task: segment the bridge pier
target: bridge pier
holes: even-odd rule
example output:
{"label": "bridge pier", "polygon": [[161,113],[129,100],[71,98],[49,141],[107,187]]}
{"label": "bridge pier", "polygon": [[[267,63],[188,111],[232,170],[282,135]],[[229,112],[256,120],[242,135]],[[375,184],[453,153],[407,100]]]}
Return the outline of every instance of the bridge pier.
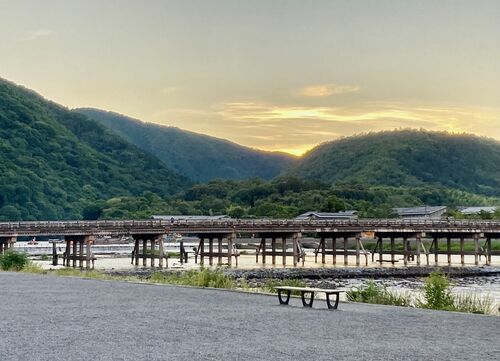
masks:
{"label": "bridge pier", "polygon": [[[235,258],[236,266],[238,265],[239,252],[234,248],[234,235],[232,231],[231,233],[200,233],[196,235],[200,239],[198,247],[195,254],[195,263],[198,263],[198,256],[200,259],[200,265],[203,266],[205,261],[205,257],[208,257],[209,265],[213,266],[214,258],[217,258],[217,266],[221,266],[223,263],[223,258],[227,258],[227,262],[228,266],[232,266],[232,259]],[[208,239],[208,252],[205,248],[205,240]],[[214,239],[217,240],[216,246],[214,249]]]}
{"label": "bridge pier", "polygon": [[95,259],[92,250],[92,245],[94,242],[94,237],[89,235],[84,235],[80,236],[65,237],[66,247],[65,251],[63,255],[63,266],[77,268],[77,264],[80,269],[86,268],[88,270],[94,268],[94,263]]}
{"label": "bridge pier", "polygon": [[[156,259],[158,259],[158,268],[162,269],[165,265],[168,269],[168,255],[164,251],[164,233],[160,234],[133,234],[134,242],[134,248],[131,257],[131,263],[138,267],[139,265],[139,259],[142,259],[142,266],[147,268],[148,264],[147,260],[149,259],[149,264],[151,268],[156,268]],[[158,253],[156,246],[158,243]]]}
{"label": "bridge pier", "polygon": [[9,250],[14,248],[14,244],[16,243],[17,239],[17,237],[0,237],[0,255],[4,254],[5,253]]}
{"label": "bridge pier", "polygon": [[[305,261],[304,252],[300,241],[301,237],[301,234],[297,232],[292,232],[288,233],[261,233],[257,236],[262,240],[256,250],[256,263],[259,263],[259,255],[262,255],[262,263],[265,264],[266,260],[266,256],[271,256],[272,264],[276,266],[276,257],[280,256],[282,260],[282,265],[286,267],[287,261],[287,257],[291,256],[293,264],[295,267],[301,260],[303,265]],[[288,239],[292,238],[292,250],[288,251]],[[271,250],[267,250],[267,239],[271,238]],[[281,239],[281,246],[279,250],[277,248],[277,244],[276,239]]]}
{"label": "bridge pier", "polygon": [[[366,264],[368,264],[368,257],[367,253],[364,249],[361,239],[361,232],[318,232],[317,234],[320,240],[318,245],[314,251],[315,253],[315,262],[318,263],[318,254],[321,254],[321,260],[322,264],[326,264],[326,255],[331,254],[332,256],[332,264],[337,265],[337,255],[343,255],[344,265],[348,266],[348,256],[353,254],[356,258],[356,265],[360,266],[360,259],[362,251],[365,256]],[[348,249],[349,239],[355,239],[355,251],[350,250]],[[337,250],[337,239],[343,240],[343,248],[341,251]],[[331,238],[331,249],[327,249],[327,241]]]}

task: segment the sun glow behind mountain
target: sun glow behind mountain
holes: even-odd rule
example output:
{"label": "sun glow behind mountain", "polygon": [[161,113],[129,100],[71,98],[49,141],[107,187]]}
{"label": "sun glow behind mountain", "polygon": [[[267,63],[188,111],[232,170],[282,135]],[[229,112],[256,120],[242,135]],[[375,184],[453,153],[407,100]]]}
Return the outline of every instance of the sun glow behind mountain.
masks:
{"label": "sun glow behind mountain", "polygon": [[36,90],[45,96],[69,107],[93,107],[114,111],[147,121],[186,129],[231,140],[244,145],[267,150],[278,150],[299,154],[322,142],[358,133],[399,128],[420,128],[474,133],[500,139],[500,68],[497,61],[500,57],[500,3],[496,1],[458,2],[449,0],[409,2],[382,1],[287,1],[237,2],[226,0],[149,2],[121,1],[119,12],[115,3],[95,0],[70,2],[25,0],[13,2],[0,2],[0,13],[10,15],[0,21],[0,57],[2,61],[1,76]]}

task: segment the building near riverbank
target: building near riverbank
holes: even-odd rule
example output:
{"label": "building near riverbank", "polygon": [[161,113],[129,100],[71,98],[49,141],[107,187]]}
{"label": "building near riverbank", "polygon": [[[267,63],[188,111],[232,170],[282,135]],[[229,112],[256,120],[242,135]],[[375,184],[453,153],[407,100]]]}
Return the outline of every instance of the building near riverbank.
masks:
{"label": "building near riverbank", "polygon": [[343,220],[358,219],[358,215],[357,211],[353,210],[349,210],[347,211],[338,212],[332,213],[322,212],[310,211],[302,214],[295,218],[297,220]]}
{"label": "building near riverbank", "polygon": [[447,206],[420,206],[422,207],[398,208],[393,208],[393,212],[400,218],[407,219],[438,219],[442,218],[447,211]]}

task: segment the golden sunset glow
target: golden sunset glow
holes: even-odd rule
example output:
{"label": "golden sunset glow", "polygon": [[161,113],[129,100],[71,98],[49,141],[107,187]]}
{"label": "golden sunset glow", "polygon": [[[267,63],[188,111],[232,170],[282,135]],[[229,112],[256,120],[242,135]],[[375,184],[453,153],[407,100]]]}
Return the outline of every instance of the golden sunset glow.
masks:
{"label": "golden sunset glow", "polygon": [[251,147],[300,154],[319,143],[358,133],[397,128],[418,128],[474,133],[500,139],[500,48],[498,44],[500,3],[439,1],[399,2],[342,1],[286,2],[271,1],[252,2],[179,0],[151,2],[121,1],[118,12],[116,3],[94,0],[73,2],[22,0],[0,2],[0,14],[7,14],[0,23],[0,76],[26,86],[67,107],[93,107],[113,111],[146,121],[185,129],[227,139]]}

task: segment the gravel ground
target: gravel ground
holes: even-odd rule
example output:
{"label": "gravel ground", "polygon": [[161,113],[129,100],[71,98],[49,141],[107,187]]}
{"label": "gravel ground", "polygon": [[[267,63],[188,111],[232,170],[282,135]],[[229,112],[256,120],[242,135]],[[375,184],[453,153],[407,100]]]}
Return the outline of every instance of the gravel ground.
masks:
{"label": "gravel ground", "polygon": [[293,299],[289,307],[278,305],[277,297],[213,290],[90,280],[0,272],[0,361],[118,360],[291,360],[500,360],[500,317],[472,315],[361,304],[342,303],[337,311],[327,311],[324,301],[316,301],[314,309],[303,309],[299,299]]}

